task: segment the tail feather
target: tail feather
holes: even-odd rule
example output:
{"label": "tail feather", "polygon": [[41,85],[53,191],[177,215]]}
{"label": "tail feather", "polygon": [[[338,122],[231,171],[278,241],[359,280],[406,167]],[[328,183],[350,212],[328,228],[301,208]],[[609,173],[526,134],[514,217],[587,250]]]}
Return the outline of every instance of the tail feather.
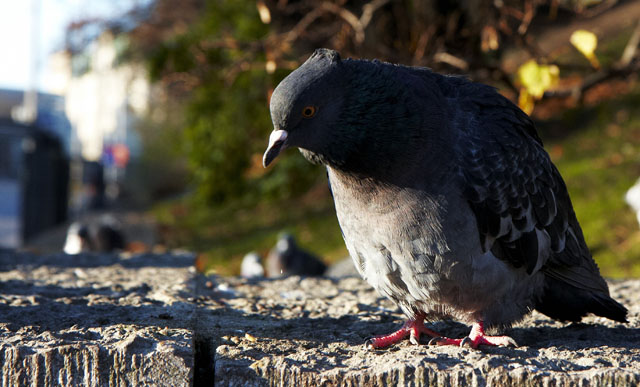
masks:
{"label": "tail feather", "polygon": [[537,301],[535,308],[540,312],[554,319],[565,321],[579,321],[585,316],[590,313],[617,321],[622,322],[627,322],[627,309],[622,305],[613,299],[606,293],[578,288],[555,278],[547,276],[545,279],[545,286],[544,293]]}

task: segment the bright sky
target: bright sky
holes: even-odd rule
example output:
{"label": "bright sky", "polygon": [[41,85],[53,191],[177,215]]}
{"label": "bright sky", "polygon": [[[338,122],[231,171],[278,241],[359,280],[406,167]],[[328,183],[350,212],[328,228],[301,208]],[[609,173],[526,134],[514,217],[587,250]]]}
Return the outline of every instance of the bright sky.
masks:
{"label": "bright sky", "polygon": [[[141,0],[0,0],[0,88],[24,89],[33,84],[40,90],[47,91],[51,89],[51,84],[47,82],[46,68],[48,55],[63,47],[65,26],[71,21],[94,17],[107,17],[121,14]],[[33,55],[31,47],[34,32],[39,37],[37,54]],[[35,80],[31,81],[30,70],[32,65],[35,65]]]}

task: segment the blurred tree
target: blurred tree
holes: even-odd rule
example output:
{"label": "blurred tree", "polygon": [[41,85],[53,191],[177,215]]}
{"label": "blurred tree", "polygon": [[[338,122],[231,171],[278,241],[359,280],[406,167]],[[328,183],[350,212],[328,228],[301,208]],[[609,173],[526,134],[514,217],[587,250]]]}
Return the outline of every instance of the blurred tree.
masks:
{"label": "blurred tree", "polygon": [[[543,50],[530,31],[537,25],[547,28],[578,18],[596,17],[616,5],[616,1],[570,0],[461,0],[457,1],[424,0],[157,0],[143,12],[137,11],[140,21],[129,33],[131,43],[125,59],[146,62],[151,79],[162,87],[168,98],[183,104],[184,110],[184,150],[188,155],[200,198],[209,203],[235,199],[250,200],[260,197],[287,197],[306,191],[323,173],[320,169],[311,167],[299,157],[287,157],[280,161],[277,168],[264,170],[259,166],[269,127],[268,98],[273,88],[289,71],[297,66],[317,47],[329,47],[339,50],[343,56],[375,58],[396,62],[430,67],[443,72],[469,74],[474,80],[497,84],[515,97],[519,93],[523,107],[533,109],[534,98],[575,95],[576,88],[582,91],[591,84],[581,83],[565,90],[549,89],[558,84],[559,71],[554,56]],[[627,74],[638,67],[638,60],[628,60],[624,66],[595,69],[589,66],[582,73],[598,71],[601,80],[611,75]],[[520,53],[515,62],[512,54],[514,50]],[[528,66],[518,71],[521,64]],[[634,49],[631,58],[637,57]],[[585,82],[593,81],[585,76]]]}
{"label": "blurred tree", "polygon": [[311,167],[297,158],[286,158],[277,169],[265,171],[261,168],[261,156],[270,127],[268,108],[268,96],[274,85],[285,75],[285,71],[265,72],[267,62],[263,42],[269,33],[269,27],[261,21],[255,1],[176,1],[162,0],[157,2],[151,16],[131,33],[130,59],[147,62],[151,80],[161,84],[171,98],[183,101],[185,105],[185,151],[189,158],[199,197],[208,203],[219,203],[230,199],[250,200],[262,197],[280,197],[298,194],[306,190],[319,176]]}

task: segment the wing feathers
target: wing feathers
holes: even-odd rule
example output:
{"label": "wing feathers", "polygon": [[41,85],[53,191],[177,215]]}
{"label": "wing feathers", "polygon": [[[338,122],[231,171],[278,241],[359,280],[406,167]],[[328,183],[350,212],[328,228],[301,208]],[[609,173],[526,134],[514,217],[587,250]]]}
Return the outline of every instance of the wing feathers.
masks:
{"label": "wing feathers", "polygon": [[562,178],[544,150],[530,119],[515,106],[496,96],[490,97],[485,96],[481,101],[465,101],[465,111],[474,118],[462,117],[459,122],[465,123],[460,141],[460,155],[462,162],[460,174],[463,180],[464,193],[476,217],[482,246],[515,267],[525,267],[530,274],[543,268],[548,260],[551,265],[580,265],[585,264],[599,275],[584,241],[577,222]]}
{"label": "wing feathers", "polygon": [[464,194],[476,218],[482,248],[517,268],[523,268],[530,274],[541,272],[545,274],[544,292],[536,303],[536,309],[554,318],[576,320],[590,312],[620,321],[625,321],[626,309],[609,297],[606,283],[601,276],[585,242],[563,180],[544,149],[531,120],[520,109],[490,89],[475,85],[473,90],[460,91],[454,122],[460,134],[458,152],[460,163],[459,173]]}

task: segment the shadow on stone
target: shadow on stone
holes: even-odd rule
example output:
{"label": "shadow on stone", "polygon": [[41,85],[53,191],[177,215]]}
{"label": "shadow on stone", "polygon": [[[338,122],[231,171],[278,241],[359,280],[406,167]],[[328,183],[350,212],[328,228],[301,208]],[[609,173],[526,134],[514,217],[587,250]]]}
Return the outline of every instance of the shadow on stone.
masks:
{"label": "shadow on stone", "polygon": [[9,385],[162,385],[189,386],[193,379],[192,321],[195,314],[192,259],[187,256],[144,256],[124,259],[115,255],[43,256],[2,252],[0,256],[0,360],[4,364],[1,377]]}
{"label": "shadow on stone", "polygon": [[[624,325],[601,318],[587,317],[584,324],[567,324],[551,320],[536,312],[529,315],[517,326],[503,331],[521,345],[517,348],[483,347],[477,350],[446,346],[411,345],[407,340],[386,349],[369,351],[362,343],[371,335],[388,333],[400,327],[404,318],[389,301],[382,298],[366,284],[357,278],[332,279],[291,277],[277,280],[259,281],[213,277],[214,289],[222,285],[234,296],[214,302],[207,295],[211,289],[198,293],[205,299],[198,311],[198,329],[210,338],[215,348],[215,372],[217,385],[241,385],[245,384],[290,385],[344,384],[363,385],[520,385],[524,383],[565,385],[574,384],[605,385],[611,381],[621,384],[632,384],[640,381],[636,368],[640,366],[640,325],[636,309],[631,310],[629,324]],[[445,321],[429,324],[429,328],[451,337],[463,337],[469,334],[470,327],[459,323]],[[634,281],[612,283],[612,293],[624,292],[617,297],[623,299],[640,288]]]}
{"label": "shadow on stone", "polygon": [[124,258],[116,253],[103,254],[99,253],[85,253],[78,255],[68,255],[63,253],[46,255],[40,255],[24,253],[17,253],[13,251],[7,250],[5,251],[0,251],[0,270],[7,270],[19,265],[23,265],[33,267],[42,267],[40,266],[67,268],[94,268],[103,266],[120,265],[127,268],[158,267],[188,268],[193,266],[195,260],[195,256],[189,253],[181,254],[139,254]]}

